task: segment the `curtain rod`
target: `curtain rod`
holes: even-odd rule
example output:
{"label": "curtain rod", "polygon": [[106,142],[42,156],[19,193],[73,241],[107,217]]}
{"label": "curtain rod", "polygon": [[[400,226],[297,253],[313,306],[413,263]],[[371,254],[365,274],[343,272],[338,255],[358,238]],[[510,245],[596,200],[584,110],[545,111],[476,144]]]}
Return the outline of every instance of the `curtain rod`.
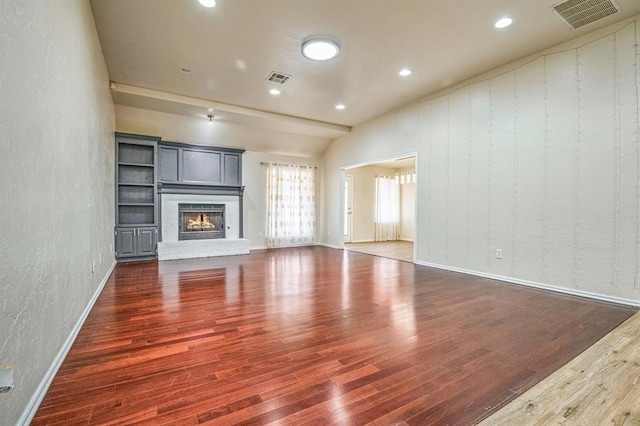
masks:
{"label": "curtain rod", "polygon": [[304,165],[300,165],[283,163],[276,163],[262,162],[259,164],[268,166],[268,165],[287,166],[308,167],[312,167],[317,170],[317,166]]}

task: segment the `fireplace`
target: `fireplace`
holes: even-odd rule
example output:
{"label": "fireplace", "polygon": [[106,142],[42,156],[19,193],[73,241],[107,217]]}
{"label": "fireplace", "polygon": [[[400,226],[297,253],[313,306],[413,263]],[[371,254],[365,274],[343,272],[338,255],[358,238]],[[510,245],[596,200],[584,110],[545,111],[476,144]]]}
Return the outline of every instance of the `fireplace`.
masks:
{"label": "fireplace", "polygon": [[178,206],[179,216],[179,229],[178,240],[185,240],[208,239],[220,239],[225,238],[225,217],[224,219],[225,208],[225,204],[184,204],[180,203]]}

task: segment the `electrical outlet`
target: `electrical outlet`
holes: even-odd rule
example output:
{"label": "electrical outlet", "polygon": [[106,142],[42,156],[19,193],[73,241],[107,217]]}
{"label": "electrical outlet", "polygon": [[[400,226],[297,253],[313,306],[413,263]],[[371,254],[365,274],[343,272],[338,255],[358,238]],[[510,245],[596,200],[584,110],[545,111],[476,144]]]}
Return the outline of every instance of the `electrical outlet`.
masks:
{"label": "electrical outlet", "polygon": [[496,259],[502,259],[503,256],[502,249],[496,249],[496,251],[495,255]]}
{"label": "electrical outlet", "polygon": [[5,393],[10,391],[14,386],[14,367],[8,364],[0,365],[0,393]]}
{"label": "electrical outlet", "polygon": [[104,257],[102,253],[100,253],[99,258],[99,262],[101,266],[103,263]]}
{"label": "electrical outlet", "polygon": [[94,260],[92,260],[91,265],[91,274],[94,274],[96,267],[96,261]]}

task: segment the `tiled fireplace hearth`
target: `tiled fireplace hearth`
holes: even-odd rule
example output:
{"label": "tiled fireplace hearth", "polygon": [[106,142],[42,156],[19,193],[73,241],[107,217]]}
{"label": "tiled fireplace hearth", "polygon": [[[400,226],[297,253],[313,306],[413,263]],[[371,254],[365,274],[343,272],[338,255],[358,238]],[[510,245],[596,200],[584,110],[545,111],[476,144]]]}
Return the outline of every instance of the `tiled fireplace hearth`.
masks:
{"label": "tiled fireplace hearth", "polygon": [[[160,205],[161,227],[161,240],[158,244],[158,260],[166,260],[244,254],[249,254],[249,240],[240,237],[241,233],[240,212],[240,197],[229,195],[212,195],[168,193],[161,195]],[[217,221],[218,231],[221,224],[225,228],[213,238],[180,239],[182,232],[184,217],[181,221],[181,205],[184,214],[185,206],[193,211],[198,207],[210,208],[214,206],[219,211],[224,211],[224,222]],[[213,237],[214,226],[210,218],[202,212],[190,220],[194,221],[209,222],[210,232]]]}

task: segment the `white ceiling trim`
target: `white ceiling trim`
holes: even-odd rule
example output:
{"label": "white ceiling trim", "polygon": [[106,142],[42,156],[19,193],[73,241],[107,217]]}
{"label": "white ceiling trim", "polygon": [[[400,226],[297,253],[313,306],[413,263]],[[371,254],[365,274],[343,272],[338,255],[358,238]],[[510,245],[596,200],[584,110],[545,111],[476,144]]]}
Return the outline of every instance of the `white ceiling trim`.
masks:
{"label": "white ceiling trim", "polygon": [[293,116],[276,113],[234,105],[164,92],[156,90],[138,87],[115,82],[111,82],[110,87],[113,92],[127,95],[131,95],[151,99],[202,108],[205,115],[210,108],[216,111],[224,111],[247,116],[274,120],[289,124],[308,127],[321,130],[329,131],[339,135],[351,133],[351,127]]}

